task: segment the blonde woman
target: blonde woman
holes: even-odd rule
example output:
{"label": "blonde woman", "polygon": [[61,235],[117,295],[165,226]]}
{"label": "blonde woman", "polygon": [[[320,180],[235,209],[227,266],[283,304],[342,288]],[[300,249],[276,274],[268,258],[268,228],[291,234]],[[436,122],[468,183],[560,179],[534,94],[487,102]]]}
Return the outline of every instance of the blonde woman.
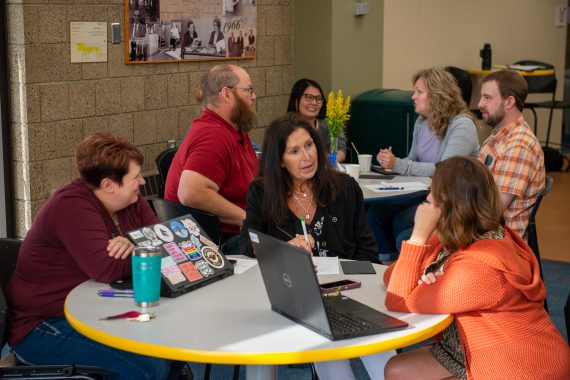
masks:
{"label": "blonde woman", "polygon": [[[470,112],[462,98],[460,90],[453,76],[442,69],[431,68],[422,70],[413,75],[414,92],[412,97],[415,112],[419,115],[414,126],[412,146],[406,158],[396,158],[389,148],[381,149],[376,157],[380,165],[397,173],[409,176],[432,176],[435,170],[435,163],[453,156],[477,156],[479,152],[479,145],[474,116]],[[415,194],[375,204],[368,209],[367,218],[373,230],[381,255],[381,259],[395,258],[396,247],[394,237],[412,225],[415,207],[425,199],[425,194]],[[393,229],[392,223],[398,212],[404,210],[410,211],[398,218]]]}

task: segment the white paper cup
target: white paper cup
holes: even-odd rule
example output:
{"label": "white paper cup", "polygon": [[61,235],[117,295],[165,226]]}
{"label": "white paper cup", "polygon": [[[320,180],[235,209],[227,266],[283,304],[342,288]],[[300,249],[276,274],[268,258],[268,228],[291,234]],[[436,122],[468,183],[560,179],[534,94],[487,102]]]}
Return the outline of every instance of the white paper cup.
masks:
{"label": "white paper cup", "polygon": [[363,172],[369,172],[371,168],[372,155],[368,154],[362,154],[358,155],[358,160],[360,167],[360,171]]}
{"label": "white paper cup", "polygon": [[360,165],[358,164],[344,164],[343,166],[345,167],[346,173],[352,177],[356,180],[360,179],[359,178],[360,169]]}

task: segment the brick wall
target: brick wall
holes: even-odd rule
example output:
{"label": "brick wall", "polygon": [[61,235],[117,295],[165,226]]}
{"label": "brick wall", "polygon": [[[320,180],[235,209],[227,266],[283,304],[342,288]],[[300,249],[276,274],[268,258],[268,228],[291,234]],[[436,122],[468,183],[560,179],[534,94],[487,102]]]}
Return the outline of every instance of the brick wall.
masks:
{"label": "brick wall", "polygon": [[[15,204],[18,236],[24,236],[34,216],[52,191],[71,181],[77,174],[73,155],[75,146],[87,135],[102,131],[117,134],[136,144],[145,156],[145,170],[154,169],[154,157],[165,148],[168,140],[181,139],[190,123],[200,112],[200,107],[194,100],[193,91],[203,73],[218,62],[185,62],[133,65],[125,65],[124,29],[121,44],[111,44],[111,22],[124,23],[124,0],[7,0],[7,16],[11,114],[10,118],[12,134]],[[256,142],[261,143],[264,128],[272,119],[285,111],[289,92],[293,82],[293,0],[257,0],[257,58],[253,60],[223,61],[243,66],[249,73],[256,91],[259,126],[250,133]],[[108,61],[103,63],[70,64],[69,21],[104,21],[108,23]]]}

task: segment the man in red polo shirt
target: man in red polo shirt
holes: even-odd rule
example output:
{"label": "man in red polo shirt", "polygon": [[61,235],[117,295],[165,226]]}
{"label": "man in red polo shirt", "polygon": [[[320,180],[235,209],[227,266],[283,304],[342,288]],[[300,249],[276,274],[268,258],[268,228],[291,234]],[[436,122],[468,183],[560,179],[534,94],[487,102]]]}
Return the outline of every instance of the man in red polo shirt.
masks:
{"label": "man in red polo shirt", "polygon": [[248,186],[257,173],[258,161],[247,132],[252,129],[256,122],[256,116],[254,105],[256,98],[250,78],[245,69],[232,65],[217,65],[208,71],[201,79],[201,99],[207,105],[202,114],[192,122],[192,126],[176,154],[170,167],[165,186],[165,199],[208,212],[218,216],[226,245],[226,253],[233,254],[239,253],[237,236],[245,217],[245,203]]}

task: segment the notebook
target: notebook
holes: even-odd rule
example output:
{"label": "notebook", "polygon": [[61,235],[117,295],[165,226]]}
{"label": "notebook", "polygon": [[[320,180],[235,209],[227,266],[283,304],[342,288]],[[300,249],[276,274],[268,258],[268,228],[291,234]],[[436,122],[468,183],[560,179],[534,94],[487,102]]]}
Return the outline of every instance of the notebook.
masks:
{"label": "notebook", "polygon": [[192,215],[186,215],[160,223],[148,226],[128,232],[126,236],[137,246],[148,246],[152,245],[161,247],[162,251],[161,271],[162,277],[161,296],[173,298],[204,286],[229,276],[233,274],[233,266],[196,222]]}
{"label": "notebook", "polygon": [[310,255],[305,251],[280,240],[254,230],[250,228],[249,233],[272,309],[274,311],[332,340],[337,340],[376,334],[406,328],[408,324],[345,296],[323,297],[318,282]]}

